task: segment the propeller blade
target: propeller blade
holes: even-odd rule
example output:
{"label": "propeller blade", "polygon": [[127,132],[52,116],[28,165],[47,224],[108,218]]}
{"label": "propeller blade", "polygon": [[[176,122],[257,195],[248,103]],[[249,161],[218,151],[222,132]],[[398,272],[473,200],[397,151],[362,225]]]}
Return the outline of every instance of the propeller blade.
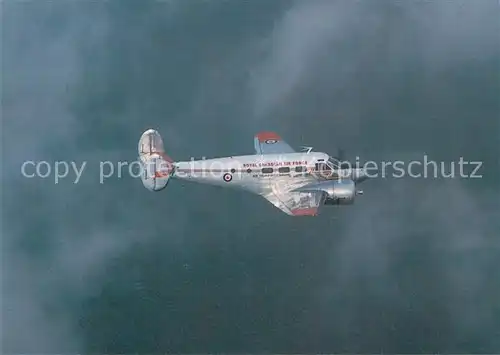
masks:
{"label": "propeller blade", "polygon": [[338,151],[338,157],[340,161],[344,161],[345,159],[345,150],[341,148],[339,148]]}

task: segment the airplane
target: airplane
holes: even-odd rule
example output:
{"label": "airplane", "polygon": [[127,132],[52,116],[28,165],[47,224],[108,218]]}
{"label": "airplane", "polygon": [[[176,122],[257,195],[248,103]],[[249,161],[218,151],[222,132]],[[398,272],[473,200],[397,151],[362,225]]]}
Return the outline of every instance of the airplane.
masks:
{"label": "airplane", "polygon": [[317,216],[323,206],[350,205],[354,203],[355,197],[364,193],[356,186],[368,178],[366,170],[362,168],[352,168],[351,164],[322,152],[314,152],[310,146],[306,152],[297,152],[275,132],[259,132],[254,137],[255,154],[188,161],[175,161],[165,153],[162,137],[155,129],[147,129],[140,138],[138,145],[138,153],[141,166],[141,179],[145,188],[151,191],[160,191],[165,189],[171,178],[218,186],[241,189],[263,197],[281,211],[291,216]]}

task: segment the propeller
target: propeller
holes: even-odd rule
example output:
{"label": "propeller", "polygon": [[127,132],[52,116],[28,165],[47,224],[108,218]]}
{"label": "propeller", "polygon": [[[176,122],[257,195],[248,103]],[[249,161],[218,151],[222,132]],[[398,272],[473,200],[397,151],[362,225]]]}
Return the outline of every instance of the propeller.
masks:
{"label": "propeller", "polygon": [[[356,163],[353,162],[349,160],[348,159],[346,155],[345,150],[341,148],[339,148],[338,151],[338,160],[340,161],[341,167],[341,168],[346,169],[353,169],[357,167]],[[363,193],[361,190],[359,194],[361,194]]]}
{"label": "propeller", "polygon": [[345,160],[345,150],[341,148],[339,148],[338,151],[338,158],[341,162]]}
{"label": "propeller", "polygon": [[344,149],[340,148],[338,150],[338,157],[337,155],[338,160],[342,163],[346,163],[350,164],[350,167],[353,168],[357,167],[357,163],[351,160],[349,160]]}

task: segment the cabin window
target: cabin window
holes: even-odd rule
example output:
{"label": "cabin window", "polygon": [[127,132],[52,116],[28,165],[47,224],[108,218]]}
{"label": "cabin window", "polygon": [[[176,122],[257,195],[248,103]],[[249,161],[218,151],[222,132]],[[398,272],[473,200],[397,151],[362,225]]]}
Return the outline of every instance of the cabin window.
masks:
{"label": "cabin window", "polygon": [[278,170],[279,173],[288,173],[290,172],[290,168],[288,167],[280,167]]}
{"label": "cabin window", "polygon": [[299,173],[301,172],[305,172],[306,170],[306,168],[302,166],[298,166],[296,167],[295,168],[295,172]]}
{"label": "cabin window", "polygon": [[252,171],[249,167],[246,171],[246,172],[250,174]]}
{"label": "cabin window", "polygon": [[232,170],[231,168],[231,173],[233,173],[234,174],[236,170],[233,168]]}
{"label": "cabin window", "polygon": [[262,170],[261,170],[263,174],[268,174],[273,173],[274,169],[273,171],[273,168],[262,168]]}

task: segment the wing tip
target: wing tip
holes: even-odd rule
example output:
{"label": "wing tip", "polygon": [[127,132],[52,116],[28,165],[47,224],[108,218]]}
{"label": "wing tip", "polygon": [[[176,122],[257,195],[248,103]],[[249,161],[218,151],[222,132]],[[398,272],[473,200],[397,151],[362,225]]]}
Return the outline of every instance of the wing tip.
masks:
{"label": "wing tip", "polygon": [[318,214],[318,208],[305,208],[303,209],[297,209],[292,211],[293,216],[317,216]]}
{"label": "wing tip", "polygon": [[280,141],[282,140],[280,136],[274,132],[267,131],[263,131],[256,134],[256,139],[261,143],[271,140],[274,141]]}

